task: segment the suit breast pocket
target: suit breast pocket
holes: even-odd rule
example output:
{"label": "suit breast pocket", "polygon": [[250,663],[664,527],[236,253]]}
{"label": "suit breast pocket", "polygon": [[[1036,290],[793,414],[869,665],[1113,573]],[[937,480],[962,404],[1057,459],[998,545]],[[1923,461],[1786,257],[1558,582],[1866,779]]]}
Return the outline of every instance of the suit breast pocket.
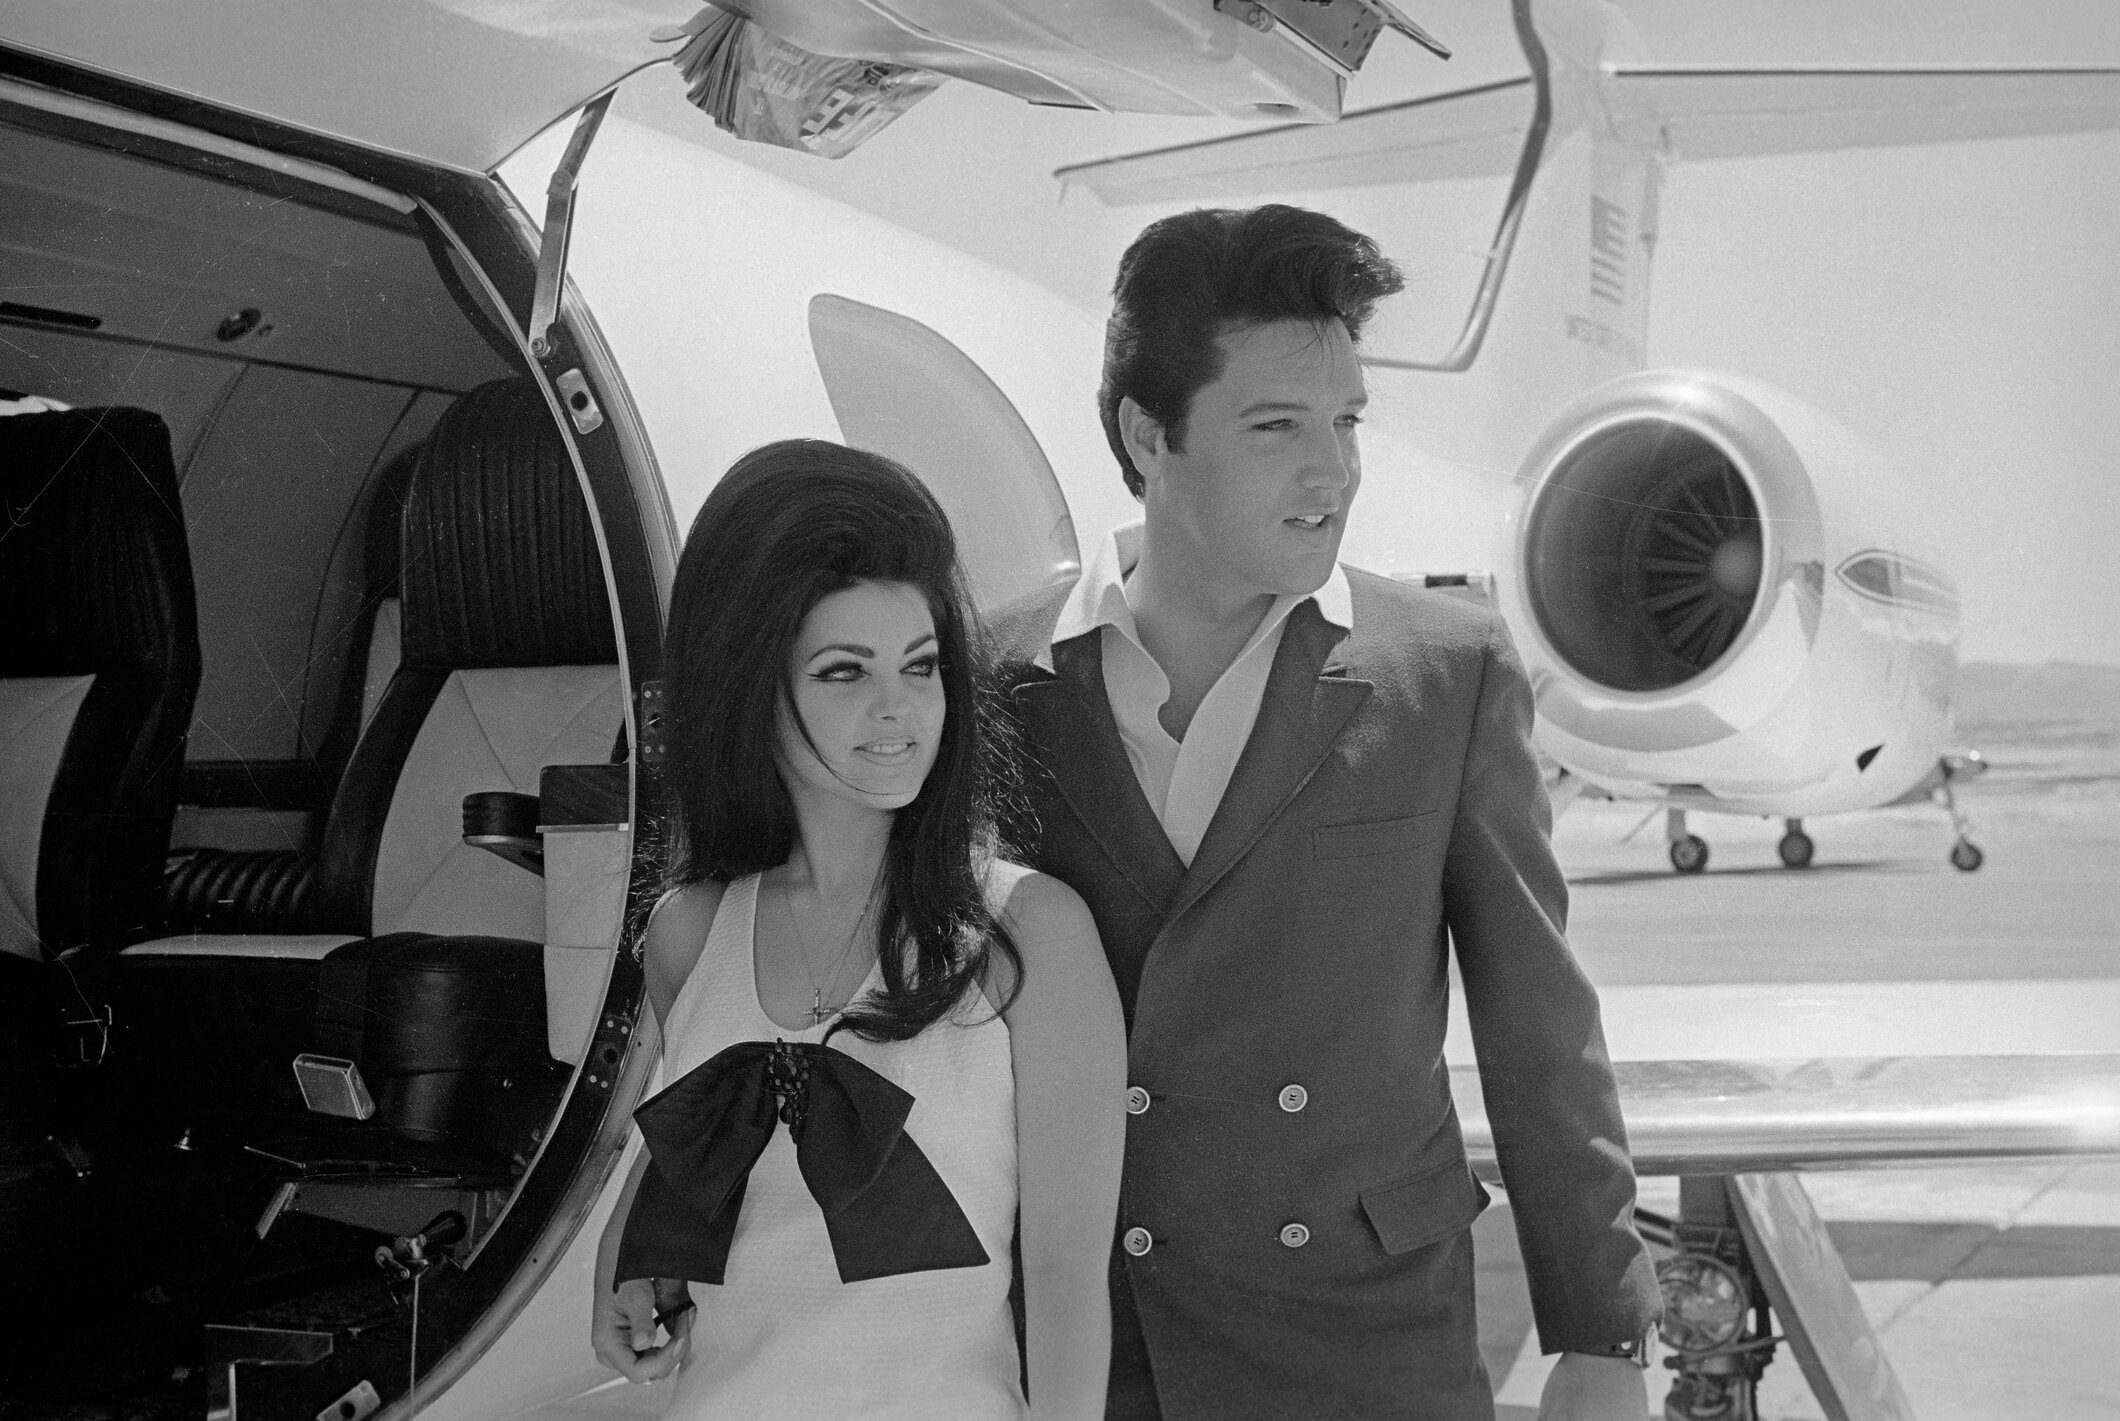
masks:
{"label": "suit breast pocket", "polygon": [[1405,855],[1440,837],[1448,825],[1439,811],[1431,810],[1393,819],[1319,826],[1312,831],[1312,857],[1319,861],[1345,860]]}

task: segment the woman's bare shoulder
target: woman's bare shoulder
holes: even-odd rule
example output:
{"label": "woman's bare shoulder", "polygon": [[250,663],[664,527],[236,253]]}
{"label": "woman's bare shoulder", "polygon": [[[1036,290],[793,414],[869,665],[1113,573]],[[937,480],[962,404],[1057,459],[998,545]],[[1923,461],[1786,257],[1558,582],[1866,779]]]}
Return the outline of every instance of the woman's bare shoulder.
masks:
{"label": "woman's bare shoulder", "polygon": [[645,937],[643,965],[649,997],[659,1021],[665,1016],[700,955],[727,885],[705,880],[676,887],[665,892],[650,912]]}
{"label": "woman's bare shoulder", "polygon": [[1087,925],[1093,933],[1094,925],[1087,906],[1077,892],[1058,878],[1018,863],[996,858],[987,868],[987,894],[992,911],[1006,923],[1014,934],[1043,938],[1055,935],[1074,935]]}

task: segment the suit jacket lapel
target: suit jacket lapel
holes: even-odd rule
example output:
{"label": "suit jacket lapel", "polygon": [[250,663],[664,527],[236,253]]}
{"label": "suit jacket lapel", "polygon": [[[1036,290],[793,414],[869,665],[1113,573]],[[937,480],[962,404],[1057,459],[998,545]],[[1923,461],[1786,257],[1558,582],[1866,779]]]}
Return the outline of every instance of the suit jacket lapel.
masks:
{"label": "suit jacket lapel", "polygon": [[1112,716],[1103,679],[1100,636],[1094,633],[1068,639],[1052,648],[1055,679],[1025,681],[1015,692],[1030,742],[1067,803],[1118,870],[1153,909],[1160,912],[1172,901],[1186,870],[1142,792]]}
{"label": "suit jacket lapel", "polygon": [[1175,919],[1215,885],[1245,854],[1318,769],[1347,722],[1375,690],[1371,682],[1343,678],[1328,659],[1346,633],[1324,620],[1313,602],[1304,601],[1291,612],[1266,683],[1253,729],[1225,792],[1170,908],[1169,919]]}

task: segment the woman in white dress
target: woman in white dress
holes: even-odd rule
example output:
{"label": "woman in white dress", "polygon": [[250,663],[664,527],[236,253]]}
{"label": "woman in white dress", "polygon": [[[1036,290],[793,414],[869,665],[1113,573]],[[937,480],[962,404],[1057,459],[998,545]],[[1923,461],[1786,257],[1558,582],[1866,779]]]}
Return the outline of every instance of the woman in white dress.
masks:
{"label": "woman in white dress", "polygon": [[766,446],[737,461],[696,518],[675,579],[665,664],[675,884],[650,918],[645,951],[646,993],[662,1027],[665,1090],[637,1112],[647,1144],[601,1243],[592,1338],[598,1357],[636,1382],[679,1372],[670,1417],[1101,1418],[1110,1348],[1106,1275],[1123,1144],[1124,1032],[1117,998],[1089,911],[1066,885],[999,858],[994,838],[997,728],[977,693],[976,631],[945,515],[917,478],[883,457],[807,439]]}

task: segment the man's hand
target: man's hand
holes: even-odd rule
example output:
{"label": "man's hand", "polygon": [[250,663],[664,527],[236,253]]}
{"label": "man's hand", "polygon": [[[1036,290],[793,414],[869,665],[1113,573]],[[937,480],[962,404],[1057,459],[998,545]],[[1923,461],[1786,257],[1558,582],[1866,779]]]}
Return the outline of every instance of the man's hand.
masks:
{"label": "man's hand", "polygon": [[650,1279],[633,1279],[606,1293],[599,1289],[592,1311],[592,1346],[597,1359],[637,1384],[655,1381],[672,1373],[686,1353],[694,1312],[690,1308],[671,1320],[668,1341],[657,1347],[656,1290]]}
{"label": "man's hand", "polygon": [[1631,1360],[1565,1352],[1552,1369],[1542,1393],[1537,1421],[1645,1421],[1649,1414],[1645,1372]]}

